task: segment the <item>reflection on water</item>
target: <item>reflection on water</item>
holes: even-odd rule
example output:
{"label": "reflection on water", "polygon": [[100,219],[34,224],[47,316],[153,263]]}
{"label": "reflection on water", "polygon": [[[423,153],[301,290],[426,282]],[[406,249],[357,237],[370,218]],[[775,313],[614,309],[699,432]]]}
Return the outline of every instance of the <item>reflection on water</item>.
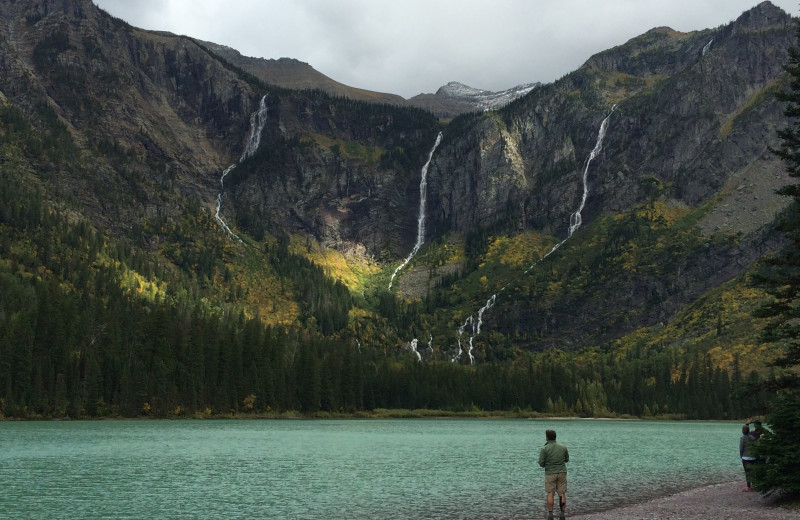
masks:
{"label": "reflection on water", "polygon": [[411,419],[407,420],[268,420],[45,422],[0,422],[0,518],[539,518],[544,508],[543,472],[536,463],[546,428],[557,429],[558,439],[567,445],[572,459],[568,465],[569,507],[572,513],[595,511],[703,483],[718,482],[739,477],[737,423],[550,420]]}

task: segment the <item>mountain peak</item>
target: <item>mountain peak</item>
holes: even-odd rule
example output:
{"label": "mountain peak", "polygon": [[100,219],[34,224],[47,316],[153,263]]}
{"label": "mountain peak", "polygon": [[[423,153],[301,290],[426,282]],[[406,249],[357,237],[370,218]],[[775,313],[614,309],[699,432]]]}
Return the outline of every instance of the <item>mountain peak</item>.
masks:
{"label": "mountain peak", "polygon": [[520,85],[498,92],[475,88],[456,81],[451,81],[437,90],[435,94],[420,94],[410,99],[409,104],[430,110],[440,117],[451,117],[464,113],[498,109],[525,95],[541,84],[539,82]]}
{"label": "mountain peak", "polygon": [[485,90],[477,89],[456,81],[451,81],[438,89],[435,95],[439,95],[455,97],[471,97],[490,94],[492,92]]}
{"label": "mountain peak", "polygon": [[747,31],[754,30],[761,30],[773,27],[781,27],[793,22],[792,17],[782,9],[776,6],[771,1],[765,1],[742,13],[733,24],[735,30],[743,30]]}

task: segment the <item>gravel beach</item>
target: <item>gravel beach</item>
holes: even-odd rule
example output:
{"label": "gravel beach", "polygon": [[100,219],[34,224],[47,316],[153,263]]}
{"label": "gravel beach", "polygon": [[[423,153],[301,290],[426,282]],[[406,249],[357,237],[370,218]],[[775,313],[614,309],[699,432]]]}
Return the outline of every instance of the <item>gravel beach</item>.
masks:
{"label": "gravel beach", "polygon": [[[730,482],[702,487],[632,505],[598,513],[579,515],[567,515],[568,519],[617,520],[661,520],[665,519],[678,520],[700,519],[707,520],[747,519],[770,520],[800,520],[800,510],[781,507],[774,498],[766,498],[756,492],[743,492],[743,482]],[[545,518],[546,512],[540,517]]]}

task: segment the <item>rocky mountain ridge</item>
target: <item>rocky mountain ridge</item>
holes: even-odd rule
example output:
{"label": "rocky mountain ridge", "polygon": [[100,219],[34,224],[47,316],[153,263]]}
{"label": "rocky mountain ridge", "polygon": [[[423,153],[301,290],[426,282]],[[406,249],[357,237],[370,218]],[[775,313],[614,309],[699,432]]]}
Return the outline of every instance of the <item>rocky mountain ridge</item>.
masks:
{"label": "rocky mountain ridge", "polygon": [[[502,287],[512,286],[485,317],[487,330],[497,331],[517,348],[542,348],[555,345],[570,349],[613,340],[639,328],[665,322],[700,295],[740,275],[776,243],[767,226],[783,205],[769,190],[785,181],[785,172],[769,153],[783,120],[782,107],[771,94],[785,82],[782,67],[795,40],[793,18],[766,1],[724,27],[685,34],[661,27],[589,58],[581,68],[552,84],[535,86],[503,108],[462,115],[445,124],[433,113],[384,98],[373,104],[301,86],[319,81],[318,73],[299,61],[242,59],[236,51],[185,37],[134,28],[96,8],[89,0],[24,0],[0,4],[0,96],[12,122],[22,118],[39,134],[20,149],[2,151],[19,163],[20,181],[40,185],[47,197],[76,216],[178,264],[166,247],[188,235],[171,227],[189,213],[212,215],[219,195],[224,216],[237,234],[263,250],[280,237],[299,237],[310,255],[315,245],[377,264],[361,285],[381,286],[395,262],[406,255],[416,241],[422,168],[440,131],[443,136],[428,168],[425,243],[420,259],[399,275],[399,296],[423,300],[442,283],[447,295],[426,301],[425,322],[447,348],[453,348],[454,327]],[[570,220],[586,193],[583,223],[616,223],[628,218],[637,238],[679,220],[674,215],[696,215],[686,247],[654,263],[671,266],[666,272],[648,270],[649,264],[625,263],[627,249],[611,259],[598,255],[592,267],[605,275],[569,292],[566,281],[507,271],[495,278],[480,271],[493,243],[539,235],[555,242],[566,238]],[[257,151],[240,163],[251,120],[263,97],[266,117]],[[452,83],[434,96],[485,102],[489,94]],[[394,314],[389,296],[376,290],[372,312]],[[613,106],[602,148],[588,169],[586,161]],[[580,257],[593,255],[588,231],[572,240]],[[217,251],[237,250],[220,228]],[[422,273],[427,280],[413,291],[403,282]],[[530,263],[544,252],[529,248],[519,255]],[[282,73],[293,89],[267,83]],[[643,225],[642,212],[662,217]],[[222,172],[232,164],[238,165],[221,183]],[[619,229],[617,248],[630,237]],[[488,352],[504,342],[484,342]]]}
{"label": "rocky mountain ridge", "polygon": [[301,61],[290,58],[269,59],[248,57],[242,55],[233,48],[211,42],[201,41],[200,43],[212,52],[232,64],[253,75],[267,84],[289,89],[304,90],[319,89],[333,96],[338,96],[356,100],[377,103],[385,103],[403,106],[408,104],[400,95],[376,92],[348,86],[336,81],[317,71],[310,65]]}
{"label": "rocky mountain ridge", "polygon": [[519,85],[497,92],[478,89],[453,81],[439,88],[435,94],[419,94],[408,99],[394,94],[382,93],[351,87],[338,82],[315,70],[311,65],[292,58],[269,59],[246,57],[230,47],[201,40],[199,43],[225,60],[260,79],[264,83],[290,89],[308,90],[319,89],[333,96],[375,103],[385,103],[400,106],[411,106],[429,110],[439,117],[449,119],[460,114],[501,108],[516,99],[525,95],[540,83],[534,83]]}

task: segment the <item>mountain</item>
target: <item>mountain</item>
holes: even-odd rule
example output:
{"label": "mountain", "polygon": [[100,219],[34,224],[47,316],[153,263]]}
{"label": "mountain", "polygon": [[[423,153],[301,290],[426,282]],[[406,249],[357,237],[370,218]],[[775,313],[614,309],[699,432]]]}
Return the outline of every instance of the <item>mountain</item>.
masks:
{"label": "mountain", "polygon": [[[786,119],[774,94],[788,83],[782,67],[795,40],[795,19],[766,1],[724,26],[684,34],[662,26],[589,58],[582,67],[557,81],[494,94],[453,83],[426,99],[438,114],[392,96],[347,88],[295,60],[258,60],[210,42],[132,27],[84,0],[20,0],[0,3],[0,282],[1,358],[0,385],[16,413],[58,414],[70,405],[92,416],[114,399],[121,414],[138,414],[145,402],[163,414],[192,400],[191,409],[238,410],[246,397],[270,395],[261,407],[310,410],[333,409],[359,410],[372,407],[545,407],[541,397],[558,392],[565,402],[546,405],[548,411],[643,413],[645,403],[626,394],[648,395],[647,408],[718,417],[736,413],[732,403],[719,410],[695,404],[704,387],[725,394],[728,383],[763,369],[757,322],[748,313],[764,297],[746,282],[752,267],[781,243],[772,225],[787,205],[773,190],[787,182],[785,167],[770,152]],[[521,394],[496,381],[527,381]]]}
{"label": "mountain", "polygon": [[541,84],[535,83],[520,85],[498,92],[494,92],[473,88],[458,82],[451,82],[439,88],[435,94],[420,94],[408,100],[411,105],[426,109],[443,118],[451,118],[461,114],[478,111],[493,110],[501,108],[518,98],[522,97]]}
{"label": "mountain", "polygon": [[[197,40],[199,44],[227,62],[254,76],[266,84],[297,90],[321,90],[333,96],[375,103],[384,103],[402,106],[411,106],[425,109],[442,118],[451,118],[460,114],[499,108],[526,94],[540,84],[535,83],[516,86],[499,92],[494,92],[473,88],[457,82],[451,82],[441,88],[434,94],[420,94],[407,100],[398,95],[371,91],[352,87],[342,84],[317,71],[308,64],[291,58],[269,59],[246,57],[230,47],[210,42]],[[161,33],[167,36],[176,36],[169,33]]]}
{"label": "mountain", "polygon": [[[559,345],[584,345],[615,336],[624,322],[628,330],[668,321],[679,308],[711,288],[739,275],[769,248],[769,225],[785,203],[771,191],[786,181],[786,173],[768,149],[777,145],[775,129],[783,124],[782,108],[771,93],[781,87],[786,51],[794,41],[794,20],[766,1],[725,27],[693,33],[680,33],[660,27],[613,49],[594,55],[578,70],[555,83],[541,87],[500,111],[454,121],[429,171],[431,222],[442,233],[449,229],[465,233],[478,229],[537,230],[563,238],[582,195],[582,174],[604,118],[611,114],[602,149],[589,170],[591,190],[581,217],[587,223],[651,206],[668,221],[677,214],[693,213],[699,242],[695,251],[677,251],[672,274],[635,269],[613,274],[593,292],[582,286],[572,297],[560,293],[557,306],[551,300],[530,306],[530,292],[505,300],[502,308],[491,315],[509,327]],[[547,334],[542,332],[540,315],[552,315]],[[609,300],[629,302],[624,311],[608,304]],[[610,259],[596,258],[599,267]],[[664,257],[658,261],[661,266],[670,265]]]}
{"label": "mountain", "polygon": [[386,103],[400,105],[406,105],[406,100],[399,95],[375,92],[348,86],[338,82],[317,71],[308,64],[292,58],[268,59],[247,57],[243,56],[236,50],[226,46],[200,40],[199,43],[218,56],[235,66],[251,74],[265,83],[289,89],[304,90],[319,89],[333,96],[345,97],[350,99],[378,103]]}

